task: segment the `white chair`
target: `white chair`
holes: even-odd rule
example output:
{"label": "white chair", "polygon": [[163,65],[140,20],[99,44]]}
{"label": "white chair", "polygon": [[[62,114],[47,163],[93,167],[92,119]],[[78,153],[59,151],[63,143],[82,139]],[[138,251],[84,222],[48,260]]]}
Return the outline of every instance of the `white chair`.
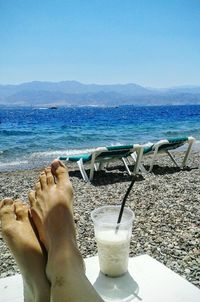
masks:
{"label": "white chair", "polygon": [[[139,170],[140,163],[143,153],[143,148],[138,144],[133,145],[122,145],[116,146],[102,147],[96,148],[93,152],[89,153],[77,154],[69,156],[63,156],[59,157],[59,160],[71,162],[76,162],[78,165],[80,171],[83,178],[86,182],[92,181],[94,175],[94,171],[100,170],[107,166],[110,162],[118,160],[122,160],[129,175],[133,175],[129,168],[129,162],[127,159],[132,153],[136,153],[136,158],[134,167],[133,174],[137,174]],[[85,164],[89,164],[89,177],[85,169]]]}
{"label": "white chair", "polygon": [[[86,270],[86,276],[99,294],[105,302],[109,302],[113,301],[118,302],[165,302],[200,302],[200,289],[195,286],[153,258],[147,255],[141,255],[133,258],[129,258],[129,263],[128,272],[124,275],[117,278],[105,277],[99,270],[98,256],[85,258]],[[23,292],[23,281],[20,274],[13,276],[0,279],[0,302],[20,302],[24,301]]]}
{"label": "white chair", "polygon": [[[195,138],[191,136],[188,137],[172,138],[160,140],[158,142],[147,145],[143,145],[143,156],[152,154],[153,155],[152,159],[150,163],[150,167],[147,171],[141,163],[140,166],[140,170],[143,172],[151,172],[153,168],[155,161],[159,154],[164,153],[168,155],[174,164],[178,167],[182,168],[186,167],[188,159],[190,155],[192,150],[192,146],[195,141]],[[180,164],[177,162],[176,158],[172,155],[171,150],[174,150],[184,145],[188,143],[188,146],[184,153],[183,157]],[[132,157],[135,162],[136,159],[136,155],[132,153],[131,157]]]}

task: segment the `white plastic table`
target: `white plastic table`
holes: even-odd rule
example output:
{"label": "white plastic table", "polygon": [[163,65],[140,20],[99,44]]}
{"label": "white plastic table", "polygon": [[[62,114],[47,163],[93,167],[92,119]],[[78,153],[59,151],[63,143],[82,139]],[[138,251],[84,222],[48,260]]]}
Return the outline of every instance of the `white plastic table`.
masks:
{"label": "white plastic table", "polygon": [[[85,259],[86,267],[86,275],[95,288],[106,302],[111,301],[135,302],[139,301],[148,302],[200,302],[200,290],[196,287],[177,274],[173,272],[165,266],[148,255],[142,255],[129,259],[129,272],[122,276],[117,278],[110,278],[103,275],[99,270],[98,258],[97,256],[88,258]],[[14,276],[0,279],[0,302],[22,302],[23,300],[22,278],[19,274]]]}

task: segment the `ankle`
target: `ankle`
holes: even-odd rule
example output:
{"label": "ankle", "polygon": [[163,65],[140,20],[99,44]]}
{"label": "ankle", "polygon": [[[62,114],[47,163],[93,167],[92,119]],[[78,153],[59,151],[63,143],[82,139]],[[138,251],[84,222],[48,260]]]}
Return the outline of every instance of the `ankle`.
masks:
{"label": "ankle", "polygon": [[24,301],[27,302],[49,302],[50,300],[50,283],[47,287],[47,284],[42,284],[44,283],[37,284],[33,282],[30,281],[32,280],[27,280],[23,279],[24,295]]}
{"label": "ankle", "polygon": [[23,275],[24,295],[26,297],[25,301],[30,302],[28,301],[41,302],[49,302],[50,300],[50,284],[47,278],[42,277],[39,275],[33,277],[30,277],[30,271],[28,276],[28,274]]}
{"label": "ankle", "polygon": [[81,273],[85,273],[85,268],[83,259],[81,254],[76,244],[73,245],[61,249],[63,250],[54,249],[50,250],[48,254],[48,259],[46,269],[46,273],[49,280],[52,284],[53,279],[59,274],[60,275],[65,275],[74,271],[78,271]]}

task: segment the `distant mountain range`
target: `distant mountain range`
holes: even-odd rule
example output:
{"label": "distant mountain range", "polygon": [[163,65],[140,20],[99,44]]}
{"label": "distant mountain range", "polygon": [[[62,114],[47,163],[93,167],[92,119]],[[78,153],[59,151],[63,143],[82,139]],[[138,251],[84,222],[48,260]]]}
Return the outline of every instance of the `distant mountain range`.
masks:
{"label": "distant mountain range", "polygon": [[32,81],[34,82],[25,83],[17,85],[0,85],[0,105],[19,106],[82,106],[86,105],[101,106],[115,106],[132,104],[139,105],[162,105],[171,104],[175,105],[188,104],[200,104],[200,86],[182,86],[165,89],[146,88],[133,83],[127,84],[104,85],[90,84],[84,84],[76,81],[48,82]]}

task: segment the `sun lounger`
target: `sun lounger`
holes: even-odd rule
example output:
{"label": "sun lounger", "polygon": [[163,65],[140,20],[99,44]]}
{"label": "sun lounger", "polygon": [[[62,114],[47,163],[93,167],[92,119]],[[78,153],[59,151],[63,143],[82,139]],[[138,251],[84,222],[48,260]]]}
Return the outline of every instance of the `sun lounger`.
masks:
{"label": "sun lounger", "polygon": [[[140,170],[143,172],[151,172],[153,168],[155,161],[157,157],[160,153],[164,153],[168,155],[174,164],[178,167],[182,168],[186,167],[188,159],[190,155],[192,148],[193,143],[195,142],[195,138],[193,137],[182,137],[178,138],[171,138],[163,140],[161,140],[153,144],[145,145],[143,145],[143,156],[151,154],[153,155],[148,171],[146,170],[142,164],[140,164]],[[171,150],[174,150],[184,145],[188,143],[188,146],[185,152],[182,160],[180,164],[177,161],[173,155],[172,156]],[[131,155],[135,162],[136,159],[135,154]]]}
{"label": "sun lounger", "polygon": [[[129,163],[127,159],[132,153],[136,153],[136,158],[133,172],[134,174],[138,173],[139,169],[140,162],[142,157],[143,149],[138,143],[134,145],[116,146],[102,147],[96,148],[93,152],[89,153],[77,154],[69,156],[62,156],[58,158],[63,161],[73,162],[77,163],[80,171],[83,178],[86,182],[92,181],[94,175],[94,171],[100,170],[107,166],[110,162],[115,161],[118,159],[122,160],[129,175],[133,174],[128,167]],[[89,178],[85,169],[85,164],[89,164]]]}
{"label": "sun lounger", "polygon": [[[109,301],[144,302],[200,302],[200,289],[195,286],[153,258],[147,255],[141,255],[129,259],[129,265],[128,272],[122,276],[117,278],[108,277],[102,274],[99,270],[98,256],[85,258],[86,270],[86,276],[99,294],[105,302]],[[23,282],[20,274],[13,276],[4,278],[0,278],[0,302],[20,302],[24,301],[23,292]]]}

